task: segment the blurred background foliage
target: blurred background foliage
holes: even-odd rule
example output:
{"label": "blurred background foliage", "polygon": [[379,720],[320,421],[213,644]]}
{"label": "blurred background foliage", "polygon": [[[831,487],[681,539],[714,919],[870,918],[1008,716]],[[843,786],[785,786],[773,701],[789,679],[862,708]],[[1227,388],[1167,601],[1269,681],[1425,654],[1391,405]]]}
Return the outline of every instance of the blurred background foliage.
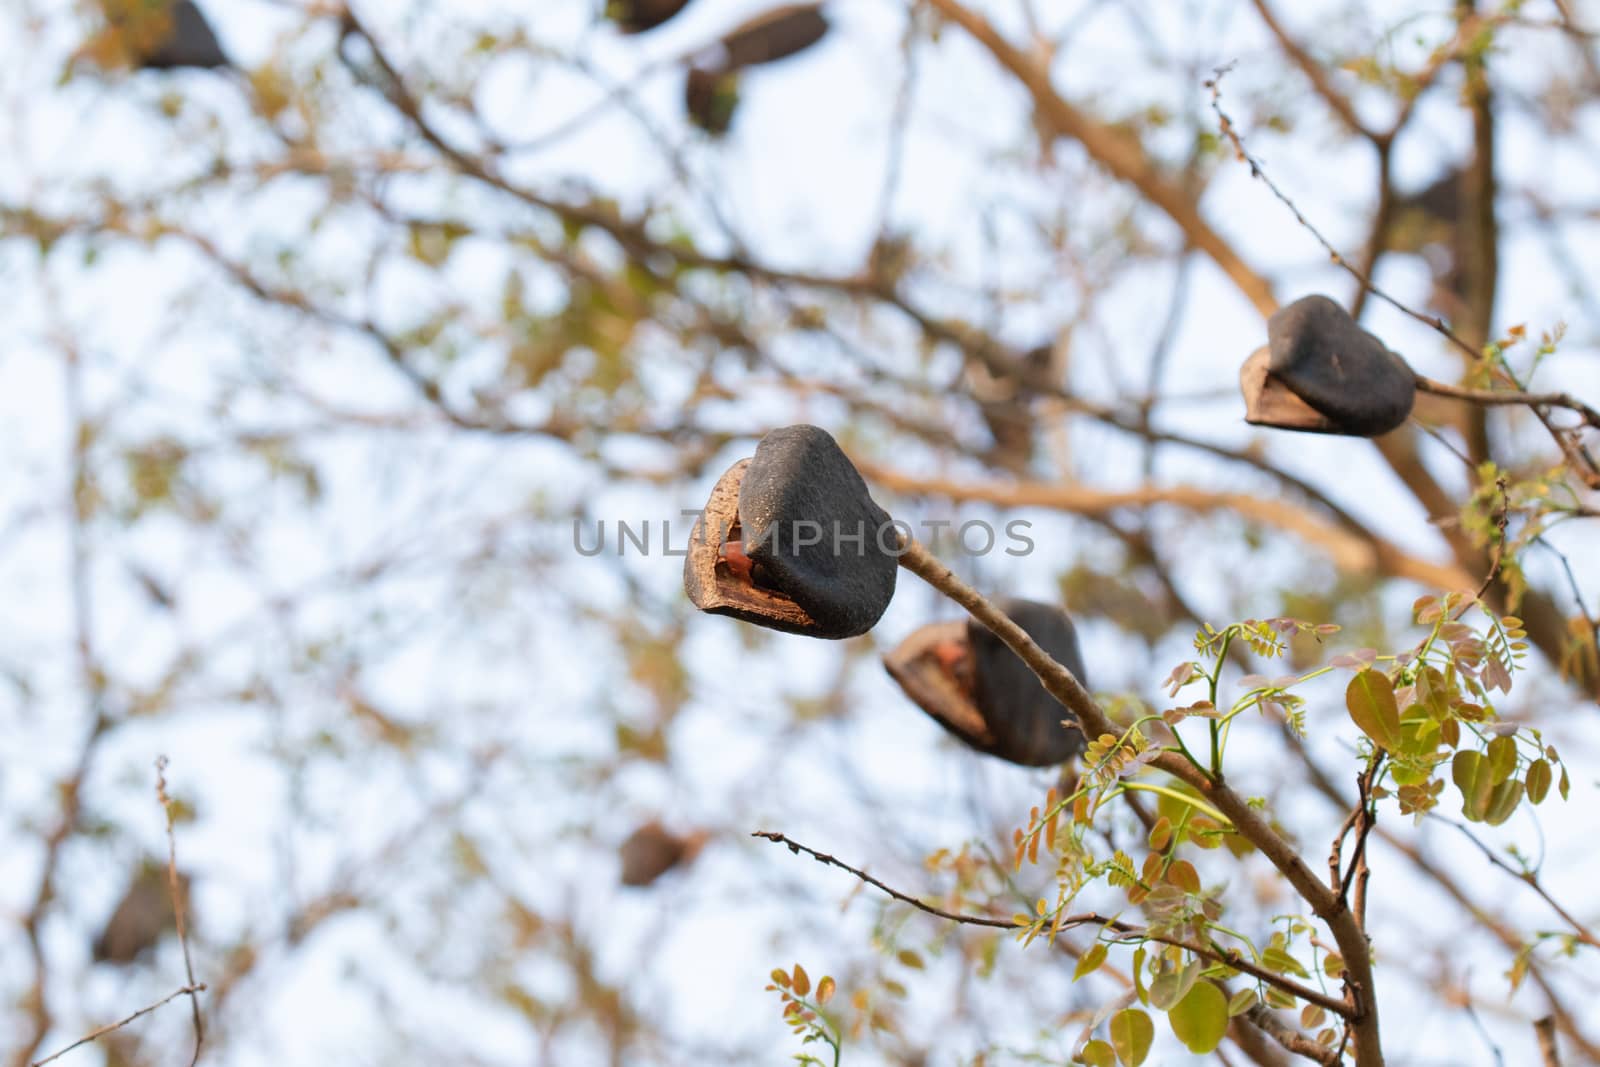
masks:
{"label": "blurred background foliage", "polygon": [[[1591,919],[1595,650],[1594,487],[1531,412],[1422,397],[1410,424],[1372,444],[1246,428],[1235,377],[1275,301],[1326,290],[1430,377],[1486,387],[1490,368],[1356,285],[1235,156],[1204,83],[1224,64],[1223,107],[1272,178],[1350,261],[1478,347],[1503,338],[1511,372],[1594,399],[1600,13],[1573,3],[835,0],[813,40],[754,1],[597,2],[232,0],[181,11],[67,0],[11,0],[0,14],[0,826],[0,1050],[20,1066],[183,985],[181,951],[162,920],[106,936],[167,846],[151,763],[166,754],[210,1063],[766,1063],[799,1049],[765,984],[778,966],[833,976],[848,1064],[1060,1063],[1129,979],[1113,965],[1072,984],[1087,933],[1021,949],[1006,933],[943,925],[749,833],[774,828],[944,905],[1026,912],[1050,871],[1011,870],[1012,834],[1055,779],[964,751],[892,689],[877,658],[913,627],[955,612],[909,576],[875,633],[835,646],[693,615],[680,589],[686,510],[769,428],[805,420],[834,432],[894,516],[948,527],[932,547],[979,588],[1062,602],[1078,619],[1094,688],[1126,713],[1168,706],[1160,681],[1188,656],[1197,623],[1287,615],[1344,629],[1291,644],[1295,670],[1352,650],[1412,645],[1412,600],[1488,574],[1501,479],[1513,503],[1495,603],[1525,618],[1534,653],[1500,715],[1541,726],[1575,768],[1572,802],[1523,813],[1484,839],[1497,859],[1512,842],[1545,888]],[[1395,1063],[1533,1062],[1532,1019],[1555,1013],[1574,1063],[1596,1054],[1596,970],[1540,898],[1447,825],[1385,815],[1369,907]],[[1316,860],[1354,797],[1356,733],[1335,687],[1309,691],[1303,742],[1267,719],[1241,721],[1234,776]],[[177,1003],[71,1055],[73,1063],[176,1064],[194,1041]],[[1221,858],[1201,873],[1228,886],[1231,923],[1265,942],[1294,900],[1265,864]],[[959,552],[962,522],[1029,521],[1030,554]],[[1284,1062],[1276,1047],[1245,1034],[1222,1062]],[[1144,831],[1121,811],[1097,831],[1131,849]],[[1188,1062],[1162,1029],[1157,1062]]]}

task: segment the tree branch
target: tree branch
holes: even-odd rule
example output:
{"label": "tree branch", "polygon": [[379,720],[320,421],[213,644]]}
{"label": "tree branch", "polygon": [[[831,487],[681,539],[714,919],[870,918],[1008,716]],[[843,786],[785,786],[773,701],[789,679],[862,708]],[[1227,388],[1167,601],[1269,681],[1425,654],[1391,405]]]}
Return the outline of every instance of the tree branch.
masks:
{"label": "tree branch", "polygon": [[[1363,1067],[1381,1067],[1384,1060],[1379,1034],[1377,1005],[1369,944],[1354,915],[1333,889],[1323,883],[1256,809],[1218,777],[1214,778],[1179,754],[1164,752],[1153,758],[1150,765],[1181,780],[1197,790],[1232,823],[1237,832],[1257,847],[1328,927],[1346,964],[1344,976],[1348,1002],[1340,1006],[1354,1033],[1356,1056]],[[1121,733],[1072,673],[1047,655],[1026,633],[982,595],[963,582],[916,541],[902,543],[899,563],[959,605],[998,636],[1037,675],[1044,687],[1074,716],[1087,738]]]}

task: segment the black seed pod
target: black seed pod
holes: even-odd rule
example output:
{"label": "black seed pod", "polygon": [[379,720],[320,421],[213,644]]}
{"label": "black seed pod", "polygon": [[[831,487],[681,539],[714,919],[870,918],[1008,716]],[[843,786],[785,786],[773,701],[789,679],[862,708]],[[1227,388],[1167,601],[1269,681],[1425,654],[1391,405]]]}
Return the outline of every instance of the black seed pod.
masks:
{"label": "black seed pod", "polygon": [[725,57],[720,69],[732,71],[785,59],[811,47],[823,39],[829,29],[828,20],[822,12],[820,2],[783,5],[741,23],[723,36],[720,41]]}
{"label": "black seed pod", "polygon": [[784,60],[813,46],[825,37],[830,26],[819,2],[782,5],[737,25],[700,53],[686,75],[685,106],[690,122],[717,137],[730,129],[738,104],[739,73],[744,69]]}
{"label": "black seed pod", "polygon": [[201,68],[217,68],[231,65],[208,21],[198,7],[190,0],[100,0],[108,21],[121,38],[122,46],[137,67],[153,70],[167,70],[184,67]]}
{"label": "black seed pod", "polygon": [[638,33],[656,28],[679,13],[687,6],[688,0],[610,0],[605,7],[606,16],[613,20],[623,33]]}
{"label": "black seed pod", "polygon": [[864,634],[878,621],[892,597],[896,581],[898,540],[888,516],[872,499],[862,478],[831,436],[815,426],[799,425],[772,431],[759,444],[754,457],[736,464],[720,478],[691,536],[684,575],[686,593],[698,608],[782,631],[836,639]]}
{"label": "black seed pod", "polygon": [[713,136],[721,136],[730,129],[739,98],[737,73],[692,68],[687,72],[685,86],[685,111],[693,124]]}
{"label": "black seed pod", "polygon": [[1376,436],[1398,428],[1409,417],[1415,397],[1415,374],[1404,361],[1358,324],[1340,305],[1325,296],[1312,294],[1278,310],[1268,321],[1269,345],[1254,352],[1241,369],[1241,389],[1246,400],[1247,422],[1286,429],[1356,436]]}
{"label": "black seed pod", "polygon": [[[981,623],[973,620],[925,625],[884,658],[886,669],[915,703],[972,748],[1023,766],[1045,766],[1066,762],[1083,749],[1085,739],[1068,712],[1044,688],[1030,668]],[[1088,683],[1071,618],[1059,608],[1027,600],[1010,599],[999,605],[1029,636],[1087,687]]]}

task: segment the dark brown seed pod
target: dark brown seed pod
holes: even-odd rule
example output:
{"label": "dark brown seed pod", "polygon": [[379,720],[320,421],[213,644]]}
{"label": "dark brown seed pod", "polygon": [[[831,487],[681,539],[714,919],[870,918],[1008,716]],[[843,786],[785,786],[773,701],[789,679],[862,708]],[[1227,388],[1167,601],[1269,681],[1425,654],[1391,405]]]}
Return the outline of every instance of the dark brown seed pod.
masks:
{"label": "dark brown seed pod", "polygon": [[784,60],[813,46],[824,38],[830,27],[820,3],[782,5],[739,24],[701,52],[687,74],[685,86],[685,108],[691,123],[717,137],[728,132],[739,102],[739,73],[745,69]]}
{"label": "dark brown seed pod", "polygon": [[692,123],[712,136],[721,136],[730,129],[739,99],[738,74],[691,67],[686,75],[685,92],[685,111]]}
{"label": "dark brown seed pod", "polygon": [[1285,306],[1271,316],[1268,323],[1269,345],[1254,352],[1241,369],[1240,381],[1250,423],[1285,429],[1356,436],[1377,436],[1401,426],[1410,415],[1415,399],[1415,374],[1402,358],[1387,349],[1375,336],[1361,328],[1341,306],[1326,296],[1312,295]]}
{"label": "dark brown seed pod", "polygon": [[709,835],[704,831],[696,831],[687,835],[677,835],[664,828],[660,822],[653,820],[638,827],[618,848],[621,866],[620,883],[630,887],[648,886],[673,869],[687,865],[697,856]]}
{"label": "dark brown seed pod", "polygon": [[[148,859],[136,871],[125,893],[92,946],[93,958],[98,962],[129,964],[153,949],[166,933],[176,929],[176,919],[166,866]],[[179,895],[188,915],[189,875],[179,872]]]}
{"label": "dark brown seed pod", "polygon": [[752,66],[774,62],[793,56],[813,46],[823,39],[830,27],[819,2],[783,5],[747,20],[726,33],[719,41],[724,56],[719,68],[725,71],[736,71]]}
{"label": "dark brown seed pod", "polygon": [[[973,749],[1025,766],[1048,766],[1068,761],[1084,748],[1084,738],[1068,712],[1046,691],[1028,666],[982,624],[970,621],[929,624],[915,631],[883,659],[888,672],[917,705]],[[1068,668],[1082,685],[1088,685],[1073,624],[1062,609],[1028,600],[1003,600],[999,606],[1052,657]]]}
{"label": "dark brown seed pod", "polygon": [[785,632],[832,639],[858,636],[875,626],[893,595],[897,573],[898,539],[888,516],[872,499],[862,478],[831,436],[815,426],[801,425],[772,430],[760,443],[753,458],[736,463],[718,481],[690,537],[684,572],[685,591],[697,608]]}
{"label": "dark brown seed pod", "polygon": [[656,28],[675,16],[687,6],[688,0],[609,0],[605,8],[606,16],[615,22],[621,32],[630,34],[643,32]]}
{"label": "dark brown seed pod", "polygon": [[186,67],[211,69],[231,65],[208,21],[198,7],[190,0],[101,0],[101,6],[111,27],[119,36],[121,46],[135,66],[151,70],[167,70]]}

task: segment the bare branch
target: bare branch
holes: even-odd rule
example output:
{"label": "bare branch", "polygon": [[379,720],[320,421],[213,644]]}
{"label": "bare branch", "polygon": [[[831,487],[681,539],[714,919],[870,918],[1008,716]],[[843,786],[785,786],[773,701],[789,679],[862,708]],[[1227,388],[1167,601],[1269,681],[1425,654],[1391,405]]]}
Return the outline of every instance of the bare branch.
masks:
{"label": "bare branch", "polygon": [[98,1028],[94,1030],[45,1058],[33,1062],[32,1067],[42,1067],[68,1053],[107,1034],[125,1027],[137,1019],[153,1012],[180,996],[188,995],[192,998],[196,994],[207,989],[204,984],[181,987],[159,1001],[138,1010],[118,1021]]}

